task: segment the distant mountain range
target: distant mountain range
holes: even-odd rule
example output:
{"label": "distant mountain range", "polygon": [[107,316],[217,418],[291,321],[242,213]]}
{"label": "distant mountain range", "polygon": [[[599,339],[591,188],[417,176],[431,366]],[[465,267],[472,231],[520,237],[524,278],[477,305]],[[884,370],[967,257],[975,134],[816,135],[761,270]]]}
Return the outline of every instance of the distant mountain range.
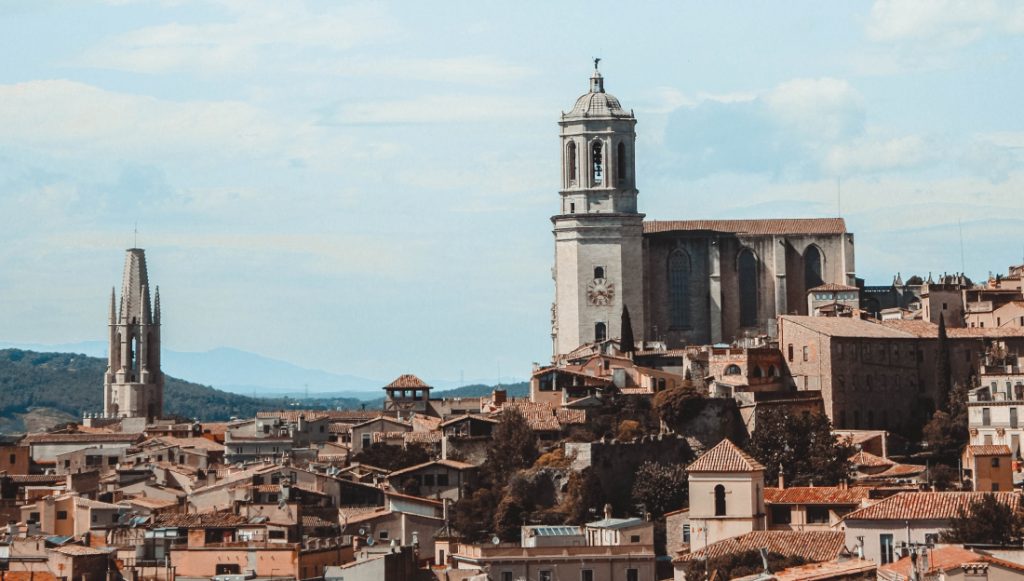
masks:
{"label": "distant mountain range", "polygon": [[[381,397],[381,388],[392,380],[380,380],[301,367],[288,362],[232,348],[223,347],[203,352],[185,352],[162,349],[163,370],[166,374],[213,387],[231,393],[256,397],[303,397],[308,390],[309,397],[373,400]],[[102,359],[107,357],[107,343],[100,341],[92,341],[55,345],[9,342],[0,341],[0,349],[9,348],[39,352],[78,353]],[[422,379],[439,390],[461,387],[465,383],[455,380]],[[472,386],[493,385],[500,382],[489,379],[468,381]]]}

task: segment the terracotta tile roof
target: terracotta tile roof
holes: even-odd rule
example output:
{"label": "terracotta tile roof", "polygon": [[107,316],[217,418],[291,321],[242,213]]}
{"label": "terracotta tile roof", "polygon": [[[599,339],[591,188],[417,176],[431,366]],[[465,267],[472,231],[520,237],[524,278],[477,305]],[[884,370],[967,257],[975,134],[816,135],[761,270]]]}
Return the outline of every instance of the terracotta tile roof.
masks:
{"label": "terracotta tile roof", "polygon": [[1008,456],[1012,454],[1011,449],[1006,445],[970,445],[966,447],[969,454],[975,456]]}
{"label": "terracotta tile roof", "polygon": [[677,557],[674,562],[683,562],[705,558],[713,559],[726,555],[765,548],[770,552],[778,553],[785,556],[799,556],[810,562],[824,562],[835,558],[845,549],[845,533],[841,531],[756,531],[713,543],[706,548]]}
{"label": "terracotta tile roof", "polygon": [[653,389],[644,387],[636,387],[632,388],[622,388],[618,391],[624,395],[643,395],[654,394]]}
{"label": "terracotta tile roof", "polygon": [[55,484],[64,483],[66,480],[66,476],[53,474],[37,474],[33,475],[17,475],[3,476],[6,478],[10,479],[10,482],[16,484]]}
{"label": "terracotta tile roof", "polygon": [[390,441],[403,440],[407,432],[403,431],[389,431],[385,432],[373,432],[371,435],[371,439],[373,443],[386,443]]}
{"label": "terracotta tile roof", "polygon": [[836,486],[824,486],[820,487],[794,487],[782,489],[776,488],[764,488],[764,502],[779,504],[823,504],[832,505],[836,504],[851,505],[859,504],[869,497],[870,489],[865,487],[854,487],[844,488]]}
{"label": "terracotta tile roof", "polygon": [[869,476],[872,478],[895,478],[919,475],[926,471],[927,467],[922,465],[902,464],[895,464],[883,472],[875,474]]}
{"label": "terracotta tile roof", "polygon": [[124,443],[133,443],[140,442],[143,438],[142,434],[106,433],[42,433],[27,435],[22,442],[28,444],[65,443],[107,443],[111,442]]}
{"label": "terracotta tile roof", "polygon": [[325,411],[319,410],[284,410],[280,411],[258,411],[255,418],[276,418],[291,423],[296,423],[301,418],[307,421],[315,421],[330,417]]}
{"label": "terracotta tile roof", "polygon": [[167,513],[156,515],[154,519],[154,526],[159,527],[194,528],[229,527],[236,527],[247,523],[247,518],[227,512],[212,512],[210,513]]}
{"label": "terracotta tile roof", "polygon": [[647,221],[643,223],[644,234],[685,231],[710,231],[754,235],[766,235],[839,234],[846,233],[845,221],[841,218],[813,218],[809,219],[757,219],[735,220],[692,220],[670,221]]}
{"label": "terracotta tile roof", "polygon": [[107,555],[111,553],[113,549],[101,549],[88,546],[70,544],[50,549],[54,552],[70,556],[84,556]]}
{"label": "terracotta tile roof", "polygon": [[[1024,337],[1024,327],[1014,326],[1005,326],[1001,327],[969,327],[965,328],[947,327],[947,333],[950,338],[975,338]],[[938,336],[938,326],[930,321],[918,320],[893,320],[889,321],[883,321],[878,324],[911,334],[921,338],[932,338]]]}
{"label": "terracotta tile roof", "polygon": [[330,521],[318,515],[307,515],[302,515],[302,526],[306,528],[314,528],[335,527],[339,526],[339,523]]}
{"label": "terracotta tile roof", "polygon": [[957,517],[961,509],[967,510],[972,503],[982,499],[985,494],[993,494],[1001,502],[1007,504],[1016,510],[1019,503],[1019,494],[1015,492],[998,492],[994,493],[974,492],[903,492],[880,501],[870,506],[857,510],[846,515],[846,520],[945,520]]}
{"label": "terracotta tile roof", "polygon": [[842,317],[817,317],[790,315],[784,315],[779,318],[785,324],[795,324],[822,334],[835,337],[864,338],[912,339],[917,337],[915,334],[889,325],[889,321],[877,323],[859,319]]}
{"label": "terracotta tile roof", "polygon": [[688,466],[688,472],[746,472],[764,470],[764,466],[751,456],[739,448],[728,439],[723,439],[721,442],[706,452]]}
{"label": "terracotta tile roof", "polygon": [[535,377],[549,373],[556,373],[570,375],[584,379],[584,386],[608,386],[613,383],[610,378],[597,376],[592,373],[585,371],[581,366],[566,366],[562,367],[548,367],[540,368],[531,375]]}
{"label": "terracotta tile roof", "polygon": [[457,470],[472,470],[478,467],[475,465],[459,461],[442,459],[427,462],[402,469],[390,473],[389,478],[410,473],[431,466],[442,466]]}
{"label": "terracotta tile roof", "polygon": [[441,435],[440,431],[415,431],[411,432],[402,432],[405,443],[420,444],[435,444],[441,442]]}
{"label": "terracotta tile roof", "polygon": [[556,411],[556,417],[559,423],[563,425],[569,425],[586,424],[587,422],[585,410],[576,409],[558,408]]}
{"label": "terracotta tile roof", "polygon": [[875,578],[874,573],[877,567],[876,562],[859,559],[852,559],[848,560],[839,559],[826,562],[814,563],[785,569],[774,574],[775,581],[817,581],[822,580]]}
{"label": "terracotta tile roof", "polygon": [[123,499],[120,503],[141,506],[146,508],[155,509],[164,508],[177,505],[177,501],[150,497],[144,497],[140,496]]}
{"label": "terracotta tile roof", "polygon": [[892,466],[896,463],[887,459],[864,451],[861,451],[849,457],[849,461],[856,467],[873,467]]}
{"label": "terracotta tile roof", "polygon": [[557,431],[561,429],[561,425],[558,420],[556,408],[548,404],[531,402],[527,400],[518,399],[506,401],[502,406],[500,410],[494,413],[494,417],[498,417],[502,411],[508,409],[513,410],[521,414],[534,431]]}
{"label": "terracotta tile roof", "polygon": [[410,374],[403,374],[386,386],[385,389],[391,388],[410,389],[429,388],[429,386],[419,378],[417,376]]}
{"label": "terracotta tile roof", "polygon": [[858,291],[858,288],[852,286],[833,283],[829,282],[812,288],[806,292],[828,292],[851,291]]}
{"label": "terracotta tile roof", "polygon": [[[929,552],[928,568],[924,573],[931,576],[940,572],[949,572],[966,565],[994,564],[1017,571],[1024,571],[1024,565],[977,552],[957,545],[948,545],[935,548]],[[879,568],[883,571],[897,575],[899,579],[910,579],[912,561],[909,556]]]}

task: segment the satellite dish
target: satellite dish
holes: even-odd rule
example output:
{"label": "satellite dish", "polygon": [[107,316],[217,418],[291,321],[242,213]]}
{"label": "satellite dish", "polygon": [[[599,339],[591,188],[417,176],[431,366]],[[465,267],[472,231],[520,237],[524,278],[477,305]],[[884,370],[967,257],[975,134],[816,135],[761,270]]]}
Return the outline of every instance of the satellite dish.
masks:
{"label": "satellite dish", "polygon": [[358,534],[361,536],[365,536],[366,534],[366,529],[363,527],[362,527],[358,529]]}
{"label": "satellite dish", "polygon": [[373,537],[368,537],[366,541],[367,546],[373,546],[375,543],[375,541]]}
{"label": "satellite dish", "polygon": [[496,546],[500,544],[501,540],[500,539],[496,534],[495,536],[493,536],[491,540],[492,544]]}

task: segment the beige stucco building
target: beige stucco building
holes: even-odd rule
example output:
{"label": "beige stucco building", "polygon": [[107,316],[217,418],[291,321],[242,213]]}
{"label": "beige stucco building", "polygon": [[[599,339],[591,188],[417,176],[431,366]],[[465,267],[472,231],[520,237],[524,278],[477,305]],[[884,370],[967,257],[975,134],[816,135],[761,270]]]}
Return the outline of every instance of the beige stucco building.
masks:
{"label": "beige stucco building", "polygon": [[688,466],[690,543],[691,549],[695,550],[725,539],[766,528],[764,497],[764,468],[760,463],[726,438]]}

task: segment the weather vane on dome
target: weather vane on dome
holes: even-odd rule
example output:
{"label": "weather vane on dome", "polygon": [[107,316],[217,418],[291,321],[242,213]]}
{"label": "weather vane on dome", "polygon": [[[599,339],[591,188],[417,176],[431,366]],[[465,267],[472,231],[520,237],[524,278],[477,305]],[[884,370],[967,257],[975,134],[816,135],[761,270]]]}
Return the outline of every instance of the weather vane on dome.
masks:
{"label": "weather vane on dome", "polygon": [[593,57],[595,71],[596,69],[597,71],[599,63],[602,59],[599,57]]}

